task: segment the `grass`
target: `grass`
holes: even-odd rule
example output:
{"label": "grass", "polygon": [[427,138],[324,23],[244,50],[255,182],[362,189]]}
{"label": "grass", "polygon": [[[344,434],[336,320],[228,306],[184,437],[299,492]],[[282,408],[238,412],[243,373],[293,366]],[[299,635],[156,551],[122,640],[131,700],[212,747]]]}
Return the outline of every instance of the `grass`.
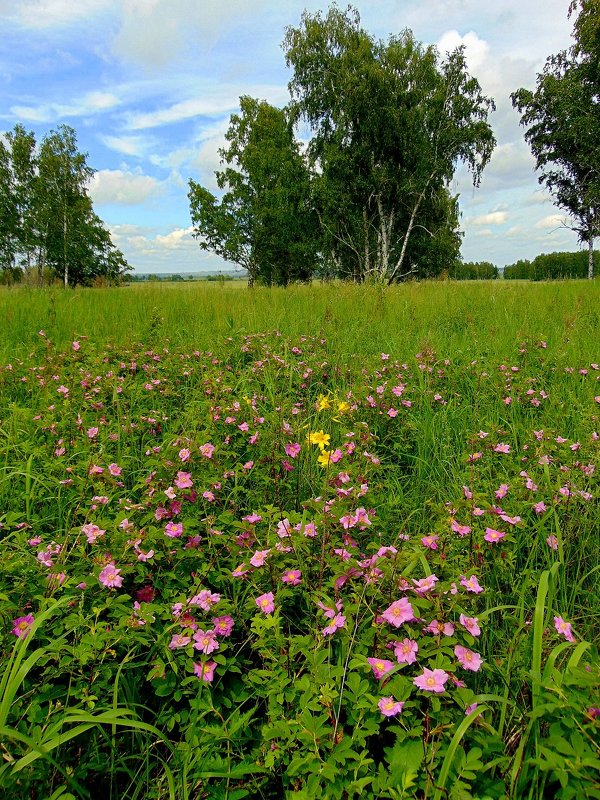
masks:
{"label": "grass", "polygon": [[[494,800],[600,798],[597,705],[600,616],[598,534],[600,395],[600,283],[423,283],[385,289],[334,284],[251,290],[210,284],[136,285],[117,289],[33,291],[21,287],[0,291],[0,579],[0,788],[17,800],[32,797],[143,800],[226,798],[414,798],[420,800],[478,797]],[[211,614],[230,617],[235,629],[213,650],[193,647],[192,634],[216,624]],[[381,622],[380,614],[402,595],[414,612],[399,629]],[[426,668],[443,672],[447,684],[440,694],[417,690],[414,680]],[[419,644],[417,662],[389,661],[403,636]],[[484,659],[481,669],[468,670],[459,659],[466,646]],[[12,633],[13,622],[31,613],[35,620],[22,639]],[[405,706],[394,718],[379,710],[389,697]],[[482,634],[470,635],[459,616],[478,618]],[[218,596],[216,609],[192,599],[203,590]],[[371,661],[392,664],[390,673],[376,680]],[[271,593],[275,611],[262,614],[257,600]],[[101,576],[110,564],[120,575],[112,588]],[[302,574],[298,585],[280,580],[292,569]],[[470,575],[482,582],[481,594],[468,589]],[[190,615],[181,623],[177,603]],[[177,632],[188,642],[172,645]]]}

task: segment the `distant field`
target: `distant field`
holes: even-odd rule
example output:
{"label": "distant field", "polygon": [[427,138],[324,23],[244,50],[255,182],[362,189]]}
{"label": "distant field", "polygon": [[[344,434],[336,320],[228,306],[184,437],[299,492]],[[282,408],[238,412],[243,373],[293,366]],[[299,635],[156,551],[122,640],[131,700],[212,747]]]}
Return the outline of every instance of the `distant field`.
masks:
{"label": "distant field", "polygon": [[277,800],[469,800],[600,799],[599,696],[600,572],[600,281],[559,283],[421,283],[382,289],[337,284],[249,290],[236,284],[149,284],[103,290],[0,290],[0,796],[18,800],[204,800],[210,798]]}
{"label": "distant field", "polygon": [[335,284],[248,290],[242,282],[141,285],[112,289],[94,289],[33,291],[20,288],[0,290],[0,352],[7,354],[33,346],[40,328],[59,346],[65,346],[74,336],[89,336],[97,344],[159,341],[166,338],[179,346],[204,348],[221,346],[225,336],[277,329],[287,336],[324,333],[336,353],[372,353],[390,349],[404,358],[427,342],[442,354],[458,352],[499,356],[510,353],[518,338],[542,336],[553,343],[561,357],[579,356],[592,359],[597,354],[600,325],[600,282],[575,281],[551,283],[505,283],[496,281],[471,283],[414,283],[383,289],[372,287]]}

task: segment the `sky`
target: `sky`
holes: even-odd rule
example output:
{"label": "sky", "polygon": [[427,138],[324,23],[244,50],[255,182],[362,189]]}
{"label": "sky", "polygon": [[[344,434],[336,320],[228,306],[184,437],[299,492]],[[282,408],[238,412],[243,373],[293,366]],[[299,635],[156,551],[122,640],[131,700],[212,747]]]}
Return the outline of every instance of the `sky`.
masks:
{"label": "sky", "polygon": [[[39,139],[62,123],[76,129],[79,149],[88,154],[88,162],[96,171],[89,188],[96,211],[110,229],[114,241],[137,272],[196,272],[234,268],[213,254],[202,251],[193,236],[187,194],[190,177],[215,192],[219,155],[231,113],[238,111],[240,95],[249,95],[281,107],[287,103],[289,74],[281,45],[286,25],[298,26],[303,11],[326,11],[329,3],[312,0],[0,0],[0,132],[21,123]],[[567,18],[568,0],[355,0],[364,29],[382,40],[409,27],[422,43],[436,45],[441,54],[464,44],[469,69],[498,107],[489,120],[498,143],[478,189],[474,189],[467,171],[459,166],[450,189],[459,196],[463,234],[462,255],[465,261],[491,261],[499,267],[544,252],[578,249],[577,236],[564,225],[569,221],[538,182],[534,162],[509,95],[520,87],[533,88],[547,57],[571,45],[572,20]]]}

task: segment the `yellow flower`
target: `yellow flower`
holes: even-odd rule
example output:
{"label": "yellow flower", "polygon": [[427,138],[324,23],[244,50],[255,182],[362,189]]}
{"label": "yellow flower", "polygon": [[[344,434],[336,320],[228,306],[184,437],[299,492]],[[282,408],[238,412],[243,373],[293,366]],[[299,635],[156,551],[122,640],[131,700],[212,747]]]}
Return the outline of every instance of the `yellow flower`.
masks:
{"label": "yellow flower", "polygon": [[331,408],[331,403],[329,398],[324,396],[325,395],[320,395],[317,401],[317,410],[320,411]]}
{"label": "yellow flower", "polygon": [[318,445],[321,450],[324,450],[325,447],[329,445],[330,439],[330,435],[326,433],[322,430],[313,432],[309,435],[309,439],[310,443]]}
{"label": "yellow flower", "polygon": [[338,407],[338,412],[343,414],[350,410],[350,404],[345,401],[339,401],[338,404],[337,409]]}
{"label": "yellow flower", "polygon": [[323,449],[318,457],[318,463],[322,466],[327,467],[329,463],[331,454],[330,452]]}

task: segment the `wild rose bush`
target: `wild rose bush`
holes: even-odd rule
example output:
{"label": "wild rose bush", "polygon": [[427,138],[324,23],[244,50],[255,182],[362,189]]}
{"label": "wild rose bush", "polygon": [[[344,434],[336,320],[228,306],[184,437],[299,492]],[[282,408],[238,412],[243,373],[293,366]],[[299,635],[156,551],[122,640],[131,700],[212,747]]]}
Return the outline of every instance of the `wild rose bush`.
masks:
{"label": "wild rose bush", "polygon": [[[454,363],[425,348],[407,363],[383,352],[375,363],[335,363],[324,339],[304,337],[294,343],[275,333],[230,339],[220,353],[180,352],[172,347],[98,351],[81,336],[63,353],[41,332],[39,349],[26,360],[4,365],[0,373],[4,471],[0,511],[3,675],[5,758],[0,780],[16,796],[97,797],[518,797],[536,791],[558,797],[599,796],[597,747],[598,661],[592,645],[598,622],[585,611],[597,607],[597,472],[600,369],[594,364],[559,370],[542,341],[521,344],[512,364]],[[560,424],[576,413],[585,435],[574,441]],[[125,709],[118,726],[106,714]]]}

